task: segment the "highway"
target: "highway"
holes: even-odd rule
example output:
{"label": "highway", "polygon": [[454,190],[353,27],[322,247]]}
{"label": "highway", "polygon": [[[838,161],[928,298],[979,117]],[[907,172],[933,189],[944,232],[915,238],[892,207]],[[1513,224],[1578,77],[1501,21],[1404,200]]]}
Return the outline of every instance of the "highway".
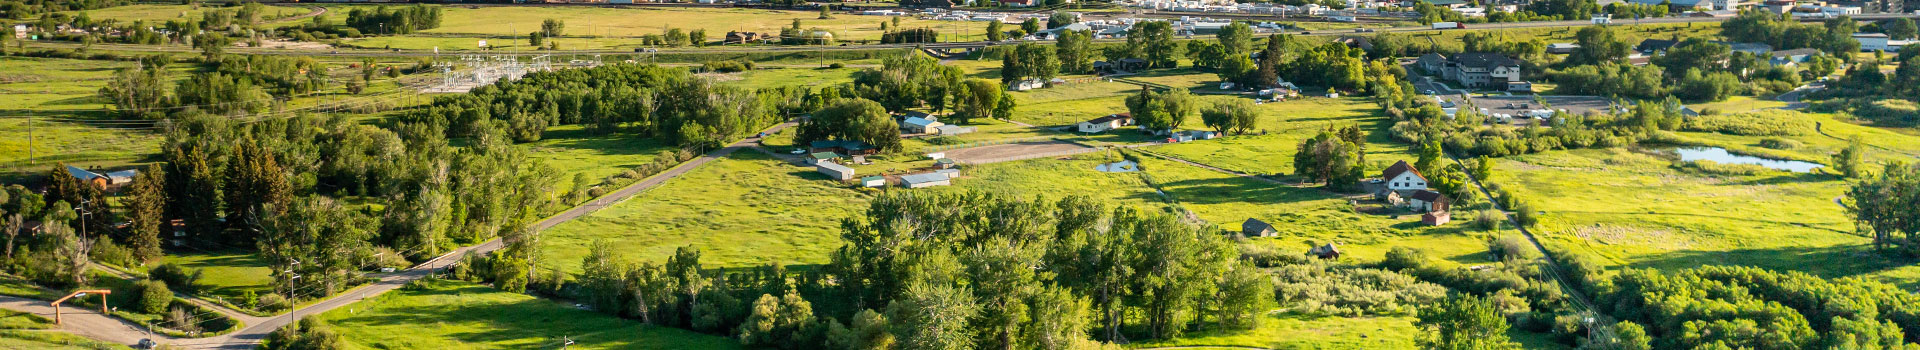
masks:
{"label": "highway", "polygon": [[[783,45],[779,46],[724,46],[693,48],[662,48],[654,52],[641,53],[628,50],[487,51],[469,50],[435,52],[430,50],[380,50],[348,49],[326,50],[270,49],[237,47],[228,49],[227,53],[257,55],[289,55],[327,57],[413,57],[470,54],[515,56],[618,55],[647,55],[737,53],[792,53],[926,48],[931,49],[971,49],[1023,43],[1027,41],[1008,40],[997,42],[986,41],[914,44],[880,44],[828,46]],[[1448,31],[1471,31],[1499,29],[1557,27],[1579,27],[1591,25],[1589,20],[1553,21],[1467,24],[1465,29],[1448,29]],[[199,51],[187,46],[174,45],[94,44],[89,50],[136,52],[198,54]],[[1427,26],[1372,28],[1370,32],[1356,32],[1352,29],[1309,31],[1285,31],[1281,33],[1305,36],[1338,36],[1359,34],[1366,35],[1382,32],[1406,33],[1439,31]],[[1702,17],[1665,17],[1634,20],[1627,19],[1615,20],[1613,26],[1695,23],[1717,23],[1730,18]],[[72,49],[82,47],[80,43],[35,41],[26,43],[26,47]],[[1868,14],[1851,17],[1856,20],[1868,21],[1903,17],[1920,18],[1911,14]],[[1095,39],[1097,43],[1125,42],[1125,39]],[[1297,19],[1277,17],[1273,20],[1297,21]],[[1810,22],[1824,21],[1824,19],[1801,19]],[[1194,13],[1195,16],[1204,17],[1208,13]]]}

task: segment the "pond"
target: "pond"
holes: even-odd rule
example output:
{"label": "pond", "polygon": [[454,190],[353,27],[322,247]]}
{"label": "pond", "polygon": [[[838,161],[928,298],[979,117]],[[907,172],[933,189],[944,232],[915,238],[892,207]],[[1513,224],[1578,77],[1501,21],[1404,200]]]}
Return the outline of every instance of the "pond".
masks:
{"label": "pond", "polygon": [[1773,169],[1797,172],[1808,172],[1814,169],[1824,167],[1822,164],[1802,161],[1781,160],[1734,154],[1722,148],[1714,147],[1682,147],[1673,149],[1679,156],[1682,161],[1708,160],[1724,164],[1746,164],[1757,165]]}
{"label": "pond", "polygon": [[1138,163],[1130,160],[1117,162],[1102,164],[1096,166],[1096,170],[1103,172],[1133,172],[1141,170]]}

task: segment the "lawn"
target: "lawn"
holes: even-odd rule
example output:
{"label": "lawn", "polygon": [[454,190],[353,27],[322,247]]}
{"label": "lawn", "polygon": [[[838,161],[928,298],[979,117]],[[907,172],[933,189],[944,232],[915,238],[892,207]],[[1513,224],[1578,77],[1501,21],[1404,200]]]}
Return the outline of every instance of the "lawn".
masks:
{"label": "lawn", "polygon": [[0,310],[0,329],[6,329],[10,330],[19,329],[47,329],[55,326],[50,319],[30,313],[8,310]]}
{"label": "lawn", "polygon": [[1612,265],[1640,268],[1674,269],[1710,265],[1740,265],[1805,272],[1829,278],[1862,276],[1910,287],[1920,283],[1920,268],[1909,266],[1910,261],[1882,256],[1870,251],[1868,238],[1855,235],[1851,220],[1837,201],[1848,185],[1832,175],[1778,172],[1749,176],[1706,175],[1675,170],[1670,160],[1622,149],[1561,151],[1505,158],[1498,162],[1493,181],[1531,202],[1543,215],[1537,233],[1548,246],[1589,253]]}
{"label": "lawn", "polygon": [[[355,348],[369,349],[739,349],[738,341],[728,338],[700,334],[673,328],[647,326],[635,321],[622,319],[595,312],[573,308],[566,304],[523,294],[504,292],[482,285],[450,280],[424,280],[412,286],[326,312],[316,317],[333,325],[335,330]],[[573,348],[560,346],[563,338],[574,341]]]}
{"label": "lawn", "polygon": [[272,293],[272,284],[271,269],[267,263],[251,252],[241,251],[223,251],[207,253],[171,253],[162,258],[164,262],[199,271],[204,274],[200,282],[203,289],[196,294],[203,298],[224,300],[236,305],[245,305],[248,301],[243,296],[250,290],[256,295]]}
{"label": "lawn", "polygon": [[678,152],[679,148],[665,144],[655,138],[646,138],[628,134],[595,134],[588,131],[581,125],[563,125],[548,128],[540,141],[518,144],[531,152],[531,157],[543,161],[552,166],[562,174],[553,187],[562,195],[573,188],[573,173],[585,174],[590,182],[597,183],[603,179],[651,162],[663,152]]}
{"label": "lawn", "polygon": [[702,250],[704,265],[711,267],[751,267],[769,263],[792,264],[821,264],[827,262],[829,253],[839,247],[839,221],[863,210],[868,195],[832,181],[811,169],[794,166],[754,150],[742,150],[584,218],[567,222],[543,232],[540,241],[545,263],[568,271],[577,271],[591,244],[601,239],[610,242],[631,261],[663,262],[680,247],[691,246]]}

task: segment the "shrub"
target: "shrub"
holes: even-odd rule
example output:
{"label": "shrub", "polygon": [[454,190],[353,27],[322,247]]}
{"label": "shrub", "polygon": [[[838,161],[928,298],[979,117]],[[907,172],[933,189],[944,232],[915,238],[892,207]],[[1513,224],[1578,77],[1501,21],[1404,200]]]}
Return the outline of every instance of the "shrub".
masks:
{"label": "shrub", "polygon": [[200,322],[193,312],[183,307],[178,306],[174,306],[164,319],[166,325],[170,328],[189,333],[197,333],[201,331]]}
{"label": "shrub", "polygon": [[1425,282],[1408,275],[1381,269],[1332,268],[1329,264],[1309,263],[1283,266],[1275,270],[1276,296],[1282,303],[1308,314],[1349,316],[1368,315],[1406,315],[1414,312],[1415,307],[1442,299],[1446,296],[1446,288],[1432,283]]}
{"label": "shrub", "polygon": [[1812,133],[1815,123],[1800,112],[1781,110],[1766,110],[1762,111],[1728,115],[1703,115],[1689,119],[1683,128],[1687,130],[1722,133],[1735,135],[1756,136],[1778,136],[1801,135]]}
{"label": "shrub", "polygon": [[1425,265],[1428,259],[1425,251],[1415,248],[1402,246],[1398,246],[1389,250],[1386,254],[1381,264],[1382,267],[1393,270],[1403,270],[1417,268]]}
{"label": "shrub", "polygon": [[102,236],[92,247],[89,255],[94,261],[118,266],[136,266],[140,264],[134,256],[130,249],[115,243],[110,237]]}
{"label": "shrub", "polygon": [[203,272],[182,267],[169,263],[156,266],[149,270],[149,276],[154,279],[164,282],[173,289],[189,292],[196,291],[199,282],[203,276]]}
{"label": "shrub", "polygon": [[285,310],[291,305],[285,297],[279,294],[271,293],[260,295],[255,303],[257,309],[270,312],[274,311]]}
{"label": "shrub", "polygon": [[834,69],[838,69],[845,68],[845,64],[840,62],[834,62],[829,65],[829,68]]}
{"label": "shrub", "polygon": [[725,60],[727,61],[708,61],[702,65],[702,70],[710,72],[727,73],[741,72],[753,69],[753,63],[749,61]]}
{"label": "shrub", "polygon": [[151,314],[161,314],[168,311],[168,306],[173,302],[173,295],[164,282],[153,280],[147,280],[139,283],[141,290],[137,305],[139,309],[139,312]]}
{"label": "shrub", "polygon": [[1791,139],[1773,138],[1767,138],[1762,140],[1758,144],[1759,146],[1772,149],[1785,150],[1790,150],[1799,148],[1804,145],[1800,142]]}
{"label": "shrub", "polygon": [[1910,101],[1898,99],[1882,99],[1867,103],[1859,103],[1854,112],[1856,116],[1873,120],[1877,122],[1901,125],[1913,125],[1920,122],[1920,105]]}
{"label": "shrub", "polygon": [[1680,170],[1711,175],[1738,176],[1749,176],[1781,171],[1758,165],[1748,164],[1725,164],[1707,160],[1696,160],[1676,163],[1675,167]]}
{"label": "shrub", "polygon": [[1517,199],[1511,199],[1514,205],[1510,208],[1515,214],[1514,218],[1521,227],[1530,228],[1536,225],[1538,220],[1538,213],[1532,209],[1530,204]]}
{"label": "shrub", "polygon": [[1506,215],[1500,211],[1488,209],[1479,211],[1477,216],[1473,219],[1472,224],[1475,227],[1490,231],[1499,229],[1501,225],[1506,219]]}
{"label": "shrub", "polygon": [[1488,244],[1488,252],[1493,256],[1499,260],[1505,261],[1522,260],[1531,258],[1533,249],[1530,244],[1525,238],[1519,235],[1505,235],[1497,237],[1489,237]]}

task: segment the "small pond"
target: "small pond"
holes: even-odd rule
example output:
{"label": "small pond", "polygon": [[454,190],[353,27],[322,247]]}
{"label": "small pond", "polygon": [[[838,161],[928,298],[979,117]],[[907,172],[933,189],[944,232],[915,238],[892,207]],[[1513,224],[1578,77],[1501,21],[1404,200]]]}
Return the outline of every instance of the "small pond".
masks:
{"label": "small pond", "polygon": [[1679,155],[1681,161],[1707,160],[1724,164],[1746,164],[1757,165],[1773,169],[1797,172],[1808,172],[1814,169],[1824,167],[1822,164],[1809,162],[1788,160],[1781,160],[1734,154],[1722,148],[1714,147],[1680,147],[1672,150]]}
{"label": "small pond", "polygon": [[1118,162],[1102,164],[1096,166],[1096,170],[1103,172],[1135,172],[1141,170],[1139,164],[1133,161],[1128,160]]}

